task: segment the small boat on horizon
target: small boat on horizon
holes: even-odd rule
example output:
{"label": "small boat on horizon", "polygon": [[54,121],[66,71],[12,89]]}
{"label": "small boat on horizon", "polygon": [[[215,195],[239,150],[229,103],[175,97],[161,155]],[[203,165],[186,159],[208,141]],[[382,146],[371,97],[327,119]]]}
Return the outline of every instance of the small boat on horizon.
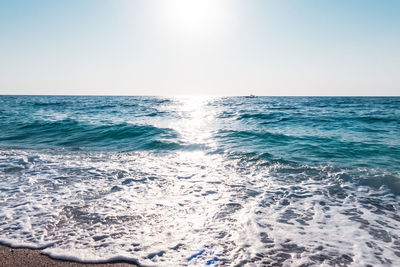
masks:
{"label": "small boat on horizon", "polygon": [[247,98],[256,98],[256,96],[252,94],[249,95],[244,97]]}

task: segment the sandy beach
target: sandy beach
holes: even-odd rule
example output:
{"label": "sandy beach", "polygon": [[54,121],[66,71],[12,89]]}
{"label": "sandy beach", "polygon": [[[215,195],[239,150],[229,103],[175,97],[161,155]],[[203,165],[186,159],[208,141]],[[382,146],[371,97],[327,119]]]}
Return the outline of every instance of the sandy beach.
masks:
{"label": "sandy beach", "polygon": [[41,254],[41,250],[36,250],[21,248],[11,248],[6,246],[0,245],[0,267],[6,267],[10,266],[14,267],[25,266],[39,266],[43,267],[47,266],[58,267],[73,267],[77,266],[81,267],[86,266],[93,266],[116,267],[122,267],[135,266],[135,265],[124,263],[118,263],[96,264],[86,264],[74,262],[58,260],[53,259],[43,254]]}

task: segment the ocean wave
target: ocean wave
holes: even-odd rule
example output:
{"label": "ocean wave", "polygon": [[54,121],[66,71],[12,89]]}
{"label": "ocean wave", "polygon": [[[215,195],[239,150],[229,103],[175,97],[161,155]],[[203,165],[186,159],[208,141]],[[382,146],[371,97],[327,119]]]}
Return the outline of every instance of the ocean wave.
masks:
{"label": "ocean wave", "polygon": [[[240,131],[234,130],[224,130],[226,129],[217,131],[216,136],[229,142],[230,140],[235,141],[240,138],[242,142],[247,140],[250,141],[260,142],[267,143],[265,142],[284,143],[296,139],[296,137],[288,135],[281,133],[275,133],[264,131],[238,130]],[[236,142],[239,144],[241,142]]]}
{"label": "ocean wave", "polygon": [[35,121],[19,125],[11,131],[4,133],[0,136],[0,141],[8,143],[20,144],[24,144],[29,147],[33,147],[42,145],[74,147],[108,148],[113,147],[117,148],[144,149],[151,149],[170,148],[178,146],[178,143],[173,141],[179,136],[173,129],[164,128],[160,128],[150,125],[139,125],[124,123],[99,125],[82,122],[70,118],[56,121]]}
{"label": "ocean wave", "polygon": [[38,107],[45,107],[60,106],[64,106],[68,104],[67,102],[35,102],[34,101],[33,106]]}
{"label": "ocean wave", "polygon": [[262,122],[274,120],[272,121],[281,121],[284,119],[289,119],[286,117],[284,117],[288,114],[277,112],[274,113],[255,113],[253,114],[249,113],[245,113],[237,117],[237,120],[246,120],[248,119],[261,120]]}

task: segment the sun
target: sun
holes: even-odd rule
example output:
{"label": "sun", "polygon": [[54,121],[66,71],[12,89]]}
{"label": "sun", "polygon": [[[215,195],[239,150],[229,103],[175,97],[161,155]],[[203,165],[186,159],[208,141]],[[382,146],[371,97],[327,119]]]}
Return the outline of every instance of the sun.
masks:
{"label": "sun", "polygon": [[224,10],[223,1],[213,0],[170,0],[168,1],[162,1],[162,12],[166,20],[166,23],[173,29],[185,33],[193,33],[197,34],[204,33],[209,33],[214,31],[220,27],[224,19]]}

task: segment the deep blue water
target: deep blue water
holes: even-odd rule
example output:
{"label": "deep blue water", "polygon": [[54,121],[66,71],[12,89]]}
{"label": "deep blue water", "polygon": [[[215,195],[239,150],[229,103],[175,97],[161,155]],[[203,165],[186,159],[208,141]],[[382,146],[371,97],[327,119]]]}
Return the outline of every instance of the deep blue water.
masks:
{"label": "deep blue water", "polygon": [[[61,257],[75,257],[81,261],[109,259],[105,251],[98,254],[91,243],[79,243],[78,238],[64,244],[56,234],[45,233],[31,224],[26,231],[23,225],[26,220],[35,221],[38,215],[34,207],[24,210],[24,218],[14,205],[19,205],[18,183],[30,187],[29,202],[49,218],[36,223],[49,223],[54,228],[57,224],[51,214],[68,210],[94,208],[95,204],[74,203],[70,198],[102,191],[98,184],[125,195],[143,194],[142,198],[157,192],[149,202],[171,193],[171,209],[175,209],[181,204],[176,196],[200,195],[204,205],[214,203],[210,197],[220,194],[218,199],[226,199],[226,203],[215,201],[218,211],[208,211],[208,221],[201,226],[204,235],[208,234],[214,221],[216,226],[229,228],[232,221],[239,223],[238,214],[252,219],[258,230],[244,228],[244,232],[251,231],[265,249],[244,245],[232,237],[239,234],[233,229],[218,234],[230,237],[229,241],[218,241],[212,246],[209,242],[196,250],[186,241],[177,242],[186,248],[172,256],[154,255],[144,248],[136,252],[124,249],[126,244],[119,239],[108,252],[147,263],[169,262],[199,264],[210,262],[215,265],[244,263],[269,264],[341,264],[346,265],[373,264],[394,265],[399,262],[400,252],[398,203],[400,191],[400,98],[392,97],[259,97],[255,98],[235,97],[198,98],[76,96],[0,96],[0,150],[2,154],[0,165],[0,184],[4,210],[0,236],[5,243],[38,246],[49,243],[56,245],[47,249],[49,254]],[[320,229],[314,233],[318,225],[329,224],[316,218],[316,204],[324,216],[333,216],[337,213],[345,217],[334,223],[343,233],[364,237],[348,245],[353,250],[346,254],[339,252],[340,241],[328,239],[319,244],[312,236],[333,234]],[[41,194],[35,191],[45,189],[47,197],[69,190],[62,204],[38,204]],[[266,239],[272,233],[291,232],[285,226],[300,227],[292,232],[304,231],[306,237],[290,236],[288,240]],[[86,258],[66,253],[72,247],[91,251]],[[205,182],[208,178],[220,186],[202,186],[197,189],[191,187],[198,181]],[[133,235],[139,227],[128,223],[125,227],[125,235]],[[192,188],[180,193],[171,189],[178,184]],[[132,185],[139,182],[150,190],[145,193]],[[108,201],[101,193],[86,199]],[[190,199],[187,204],[190,209],[199,209],[195,200]],[[161,234],[148,241],[151,247],[154,240],[164,240]],[[146,205],[142,203],[139,215],[146,214]],[[149,220],[143,219],[138,225],[152,225]],[[301,248],[301,238],[307,239],[308,244]],[[14,226],[5,222],[3,218],[17,222]],[[165,217],[164,210],[152,215]],[[115,227],[119,220],[104,224]],[[70,216],[77,218],[79,212],[75,210]],[[122,202],[136,202],[136,197]],[[84,191],[71,189],[72,184]],[[99,227],[98,231],[102,233],[108,229]],[[285,242],[291,245],[291,249],[285,249]],[[120,201],[114,200],[113,205],[120,205]],[[65,229],[77,226],[66,224]],[[271,222],[282,226],[271,227]],[[163,232],[155,226],[154,232]],[[105,211],[100,217],[112,212]],[[300,206],[309,205],[309,209]]]}

